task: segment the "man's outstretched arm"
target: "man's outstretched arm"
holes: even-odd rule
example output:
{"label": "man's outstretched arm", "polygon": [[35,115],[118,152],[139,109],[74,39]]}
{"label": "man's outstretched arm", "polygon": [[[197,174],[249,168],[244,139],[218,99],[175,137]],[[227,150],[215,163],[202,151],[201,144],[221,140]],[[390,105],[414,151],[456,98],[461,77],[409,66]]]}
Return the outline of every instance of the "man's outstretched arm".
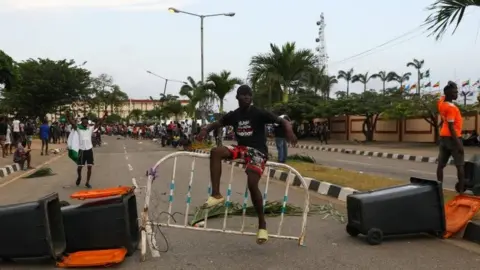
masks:
{"label": "man's outstretched arm", "polygon": [[67,111],[66,114],[66,119],[68,122],[72,127],[72,129],[76,129],[75,130],[77,129],[77,125],[75,121],[71,115],[69,111]]}

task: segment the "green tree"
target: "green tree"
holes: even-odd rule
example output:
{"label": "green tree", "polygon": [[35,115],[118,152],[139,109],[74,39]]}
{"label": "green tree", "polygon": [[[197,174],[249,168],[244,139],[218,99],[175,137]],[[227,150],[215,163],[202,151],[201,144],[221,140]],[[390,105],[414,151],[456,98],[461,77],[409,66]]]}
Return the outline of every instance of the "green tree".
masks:
{"label": "green tree", "polygon": [[129,118],[137,122],[140,121],[143,114],[143,111],[139,109],[134,109],[132,110],[131,110],[129,114]]}
{"label": "green tree", "polygon": [[421,60],[413,59],[413,61],[406,64],[407,67],[412,67],[416,69],[417,71],[417,94],[420,94],[421,89],[421,85],[422,73],[421,71],[424,65],[424,60]]}
{"label": "green tree", "polygon": [[13,88],[4,88],[1,92],[3,98],[2,102],[10,106],[13,112],[21,115],[44,118],[47,113],[54,113],[61,107],[67,104],[72,104],[80,99],[90,85],[90,71],[77,66],[73,60],[62,60],[56,61],[48,59],[31,59],[17,64],[18,68],[19,79]]}
{"label": "green tree", "polygon": [[115,114],[110,114],[106,117],[105,122],[108,124],[114,124],[122,122],[122,117],[120,115],[113,113]]}
{"label": "green tree", "polygon": [[456,24],[451,34],[453,35],[458,27],[462,21],[465,11],[469,7],[480,7],[480,0],[437,0],[426,9],[431,10],[431,14],[425,19],[425,23],[428,27],[427,31],[431,31],[430,32],[429,36],[435,36],[436,40],[440,40],[447,30],[447,28],[453,24]]}
{"label": "green tree", "polygon": [[357,74],[352,77],[352,83],[359,82],[363,84],[364,86],[364,92],[368,91],[367,90],[367,85],[369,81],[373,78],[373,75],[369,75],[369,72],[364,73],[366,74]]}
{"label": "green tree", "polygon": [[282,98],[283,102],[288,102],[289,95],[293,83],[300,80],[304,74],[310,72],[310,70],[314,69],[317,61],[312,51],[307,49],[297,50],[294,42],[292,43],[289,42],[284,45],[281,48],[274,44],[270,44],[270,52],[265,54],[261,54],[251,57],[249,73],[255,78],[268,77],[271,79],[275,79],[282,86],[283,96]]}
{"label": "green tree", "polygon": [[17,75],[15,70],[14,61],[12,58],[1,50],[0,51],[0,85],[3,85],[5,89],[6,88],[10,89],[13,85],[17,78],[16,77]]}
{"label": "green tree", "polygon": [[393,81],[398,76],[395,72],[391,72],[381,71],[377,73],[372,75],[371,78],[377,79],[381,80],[383,85],[382,90],[382,92],[385,96],[386,92],[386,83],[389,82]]}
{"label": "green tree", "polygon": [[163,108],[162,109],[166,115],[171,116],[173,116],[177,121],[178,115],[179,115],[184,112],[184,109],[179,100],[173,100],[168,102],[167,102]]}
{"label": "green tree", "polygon": [[403,86],[403,83],[409,81],[412,74],[409,72],[398,75],[397,73],[395,77],[394,75],[393,81],[395,81],[399,83],[399,88],[400,90]]}
{"label": "green tree", "polygon": [[112,115],[114,112],[117,113],[119,112],[119,107],[123,105],[127,100],[128,102],[128,95],[124,92],[122,91],[118,85],[112,85],[112,89],[107,95],[107,102],[108,102],[110,106],[111,111]]}
{"label": "green tree", "polygon": [[336,100],[332,106],[338,108],[336,114],[352,115],[356,115],[365,117],[362,126],[362,131],[367,142],[374,141],[374,133],[379,116],[391,105],[391,96],[380,94],[373,91],[365,91],[360,94],[352,94],[348,96],[341,96]]}
{"label": "green tree", "polygon": [[235,86],[244,83],[240,78],[232,77],[230,71],[223,70],[219,73],[210,73],[207,78],[207,81],[212,83],[211,91],[215,94],[219,101],[219,109],[220,113],[223,113],[224,104],[225,96],[229,93],[234,90]]}
{"label": "green tree", "polygon": [[352,82],[354,74],[354,72],[353,68],[347,71],[340,70],[338,73],[337,78],[337,79],[341,79],[345,80],[347,84],[346,95],[347,96],[349,96],[349,87],[351,82]]}
{"label": "green tree", "polygon": [[185,110],[187,114],[193,118],[192,128],[196,131],[196,123],[198,114],[197,113],[197,105],[208,102],[212,101],[215,97],[211,90],[213,88],[213,84],[209,83],[196,82],[191,76],[187,77],[188,84],[184,84],[180,89],[179,94],[188,98],[189,100],[189,104],[185,106]]}

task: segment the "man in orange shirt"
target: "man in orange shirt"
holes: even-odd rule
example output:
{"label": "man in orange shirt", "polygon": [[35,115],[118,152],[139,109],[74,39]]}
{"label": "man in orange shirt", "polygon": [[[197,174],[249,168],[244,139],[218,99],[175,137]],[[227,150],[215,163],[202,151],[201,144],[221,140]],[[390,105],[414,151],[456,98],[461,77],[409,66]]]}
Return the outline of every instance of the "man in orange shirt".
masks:
{"label": "man in orange shirt", "polygon": [[443,182],[444,177],[443,172],[444,167],[448,164],[449,159],[451,156],[457,169],[458,185],[458,192],[463,193],[465,184],[464,177],[464,150],[461,137],[462,131],[463,119],[460,110],[453,102],[458,96],[458,86],[453,82],[449,81],[447,85],[444,89],[444,97],[441,98],[438,104],[438,110],[443,122],[440,131],[440,140],[438,161],[437,174],[437,180]]}

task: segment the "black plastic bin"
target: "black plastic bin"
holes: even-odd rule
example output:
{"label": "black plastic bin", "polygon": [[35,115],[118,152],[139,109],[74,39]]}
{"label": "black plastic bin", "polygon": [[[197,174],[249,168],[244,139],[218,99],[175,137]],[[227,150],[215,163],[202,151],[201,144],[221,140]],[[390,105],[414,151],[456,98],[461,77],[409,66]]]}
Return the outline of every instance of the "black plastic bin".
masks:
{"label": "black plastic bin", "polygon": [[72,252],[88,250],[110,249],[123,247],[127,249],[129,255],[133,254],[137,249],[139,241],[139,231],[136,198],[133,192],[125,195],[105,198],[88,201],[82,204],[62,207],[63,218],[67,243],[66,251],[70,253]]}
{"label": "black plastic bin", "polygon": [[356,236],[362,234],[367,236],[367,242],[372,245],[376,245],[381,243],[384,236],[426,233],[432,234],[438,237],[442,237],[446,229],[446,225],[443,198],[442,184],[437,181],[428,180],[412,177],[409,184],[353,194],[347,197],[348,223],[346,227],[347,233],[352,236]]}
{"label": "black plastic bin", "polygon": [[36,201],[10,205],[0,206],[0,258],[4,260],[11,259],[34,258],[45,258],[49,257],[55,259],[61,259],[66,247],[66,242],[59,198],[57,193],[53,193]]}
{"label": "black plastic bin", "polygon": [[478,155],[474,155],[472,161],[469,161],[465,162],[464,171],[465,169],[465,182],[464,189],[460,191],[459,188],[458,183],[456,183],[455,188],[458,192],[463,192],[467,190],[471,190],[474,195],[479,196],[480,194],[480,156]]}

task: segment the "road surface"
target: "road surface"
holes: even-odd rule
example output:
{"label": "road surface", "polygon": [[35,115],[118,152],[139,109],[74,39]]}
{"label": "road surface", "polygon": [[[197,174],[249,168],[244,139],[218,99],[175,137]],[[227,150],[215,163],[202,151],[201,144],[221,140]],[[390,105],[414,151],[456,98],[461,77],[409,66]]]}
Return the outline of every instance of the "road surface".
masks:
{"label": "road surface", "polygon": [[[298,154],[307,155],[314,157],[317,163],[328,166],[341,168],[353,171],[362,171],[365,173],[373,174],[401,180],[408,181],[410,177],[418,177],[428,179],[436,179],[436,170],[437,164],[431,163],[424,163],[408,161],[356,155],[322,151],[292,148],[288,148],[288,155]],[[444,171],[444,188],[450,189],[454,190],[454,186],[457,181],[455,166],[447,166]],[[276,146],[269,146],[269,150],[272,155],[277,156]]]}
{"label": "road surface", "polygon": [[[436,239],[425,237],[419,237],[386,241],[381,246],[369,246],[363,239],[350,237],[345,233],[344,226],[335,220],[318,216],[310,216],[305,247],[298,247],[295,241],[271,239],[266,245],[258,246],[254,237],[166,228],[162,230],[169,241],[169,251],[165,253],[148,251],[148,261],[139,264],[139,253],[135,254],[118,267],[123,269],[307,269],[478,269],[480,258],[478,254]],[[124,185],[145,185],[145,172],[147,168],[171,150],[165,151],[158,145],[148,142],[141,142],[130,140],[118,140],[112,137],[106,137],[107,145],[95,151],[96,164],[93,172],[92,185],[97,188]],[[43,178],[25,179],[20,178],[0,188],[0,203],[6,204],[33,200],[51,192],[58,192],[61,198],[68,200],[69,194],[80,189],[71,186],[75,179],[75,165],[66,157],[62,157],[49,165],[57,175]],[[159,177],[154,183],[155,192],[151,206],[152,216],[166,210],[168,187],[172,172],[171,162],[162,166],[159,170]],[[207,160],[197,160],[192,195],[192,205],[200,205],[205,199],[209,176]],[[188,158],[180,158],[177,164],[175,210],[183,211],[185,204],[186,185],[189,178],[190,162]],[[237,167],[234,172],[233,199],[239,201],[245,186],[245,174]],[[0,264],[0,269],[54,269],[51,265]],[[285,186],[281,183],[275,182],[270,185],[269,200],[282,199]],[[284,232],[293,234],[299,227],[300,219],[295,217],[286,219]],[[300,190],[291,189],[289,197],[294,204],[301,202],[303,196]],[[224,175],[221,189],[225,190],[230,173],[228,165],[224,165]],[[326,204],[321,196],[312,195],[311,204]],[[267,221],[271,232],[275,229],[278,218],[272,218]],[[160,249],[166,248],[161,236],[154,237]],[[228,219],[230,229],[238,226],[238,218]],[[249,219],[246,226],[253,231],[256,223],[255,219]],[[139,210],[143,204],[142,194],[138,194]],[[219,226],[220,221],[211,220],[211,226]],[[183,218],[177,216],[178,222],[182,222]]]}

